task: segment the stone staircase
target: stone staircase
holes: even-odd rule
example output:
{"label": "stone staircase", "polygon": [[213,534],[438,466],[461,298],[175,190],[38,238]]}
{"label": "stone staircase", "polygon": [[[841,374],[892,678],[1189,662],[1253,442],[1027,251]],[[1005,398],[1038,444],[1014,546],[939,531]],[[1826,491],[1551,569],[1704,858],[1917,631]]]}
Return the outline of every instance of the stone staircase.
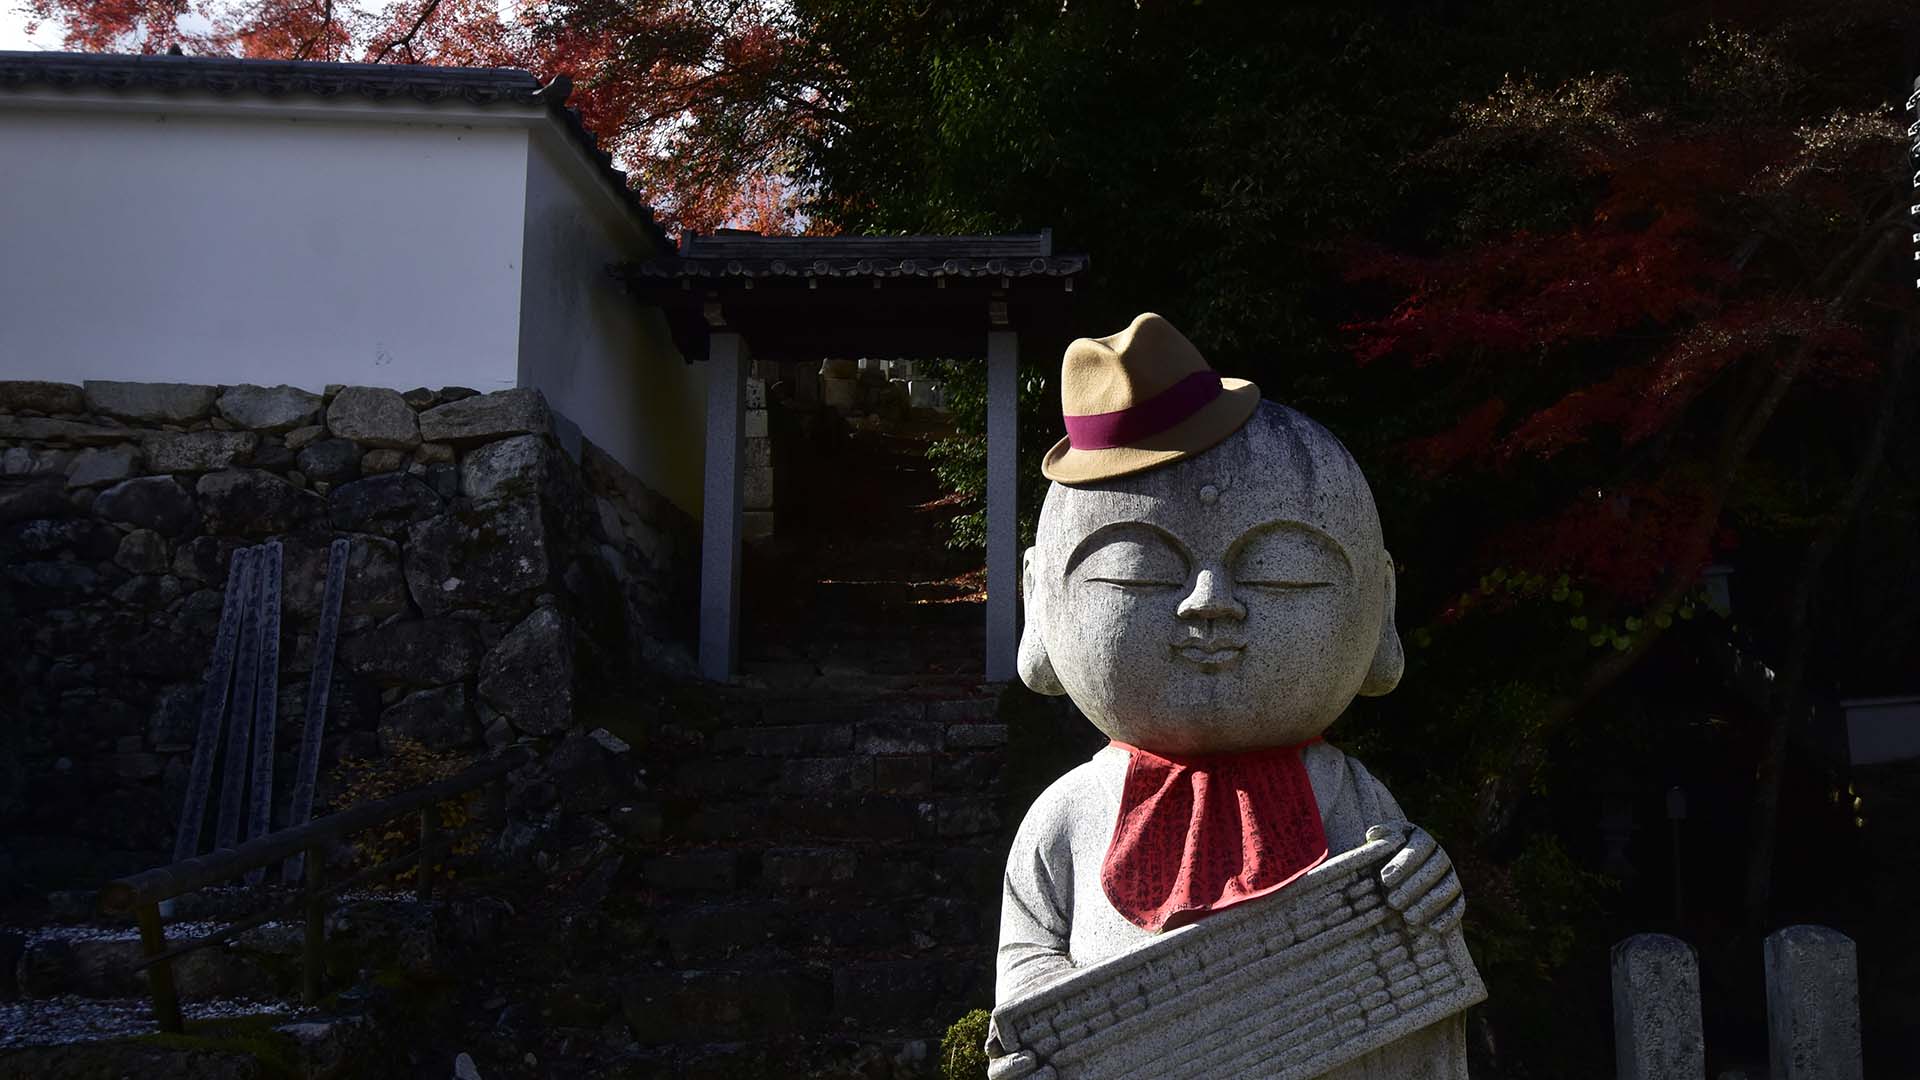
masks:
{"label": "stone staircase", "polygon": [[[705,687],[697,703],[682,701],[649,727],[645,746],[634,749],[646,798],[607,804],[608,833],[561,840],[546,856],[555,880],[546,897],[515,900],[525,917],[506,926],[495,950],[497,975],[467,1025],[464,1044],[486,1076],[927,1076],[944,1027],[989,996],[1005,816],[1002,761],[1007,729],[995,719],[996,694],[980,687],[930,684],[923,677],[913,688],[853,691]],[[587,822],[554,823],[553,838]]]}
{"label": "stone staircase", "polygon": [[[0,1030],[0,1080],[9,1076],[419,1076],[672,1078],[836,1077],[909,1080],[935,1076],[939,1036],[966,1010],[988,1004],[1005,841],[1013,825],[1002,688],[981,683],[984,619],[978,558],[944,547],[955,505],[944,501],[924,457],[927,432],[863,431],[806,494],[805,530],[783,529],[774,544],[749,552],[744,673],[728,687],[652,677],[579,706],[575,732],[542,740],[539,766],[515,775],[492,869],[448,883],[433,904],[360,896],[329,921],[330,998],[315,1010],[299,1007],[299,928],[270,924],[185,960],[176,968],[190,1028],[187,1038],[155,1036],[143,979],[125,971],[140,949],[132,925],[95,919],[89,898],[69,895],[1,918]],[[238,889],[180,898],[168,940],[257,908],[264,898]]]}

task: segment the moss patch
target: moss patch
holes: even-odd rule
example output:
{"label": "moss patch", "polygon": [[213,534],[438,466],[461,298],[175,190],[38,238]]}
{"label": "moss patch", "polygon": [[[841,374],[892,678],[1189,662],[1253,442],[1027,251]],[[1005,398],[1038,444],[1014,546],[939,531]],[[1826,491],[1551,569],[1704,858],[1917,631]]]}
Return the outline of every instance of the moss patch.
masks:
{"label": "moss patch", "polygon": [[298,1063],[299,1046],[293,1038],[273,1029],[288,1019],[278,1014],[262,1014],[253,1016],[186,1021],[184,1034],[157,1033],[136,1037],[130,1041],[174,1051],[240,1054],[256,1060],[261,1065],[263,1077],[292,1079],[300,1075]]}

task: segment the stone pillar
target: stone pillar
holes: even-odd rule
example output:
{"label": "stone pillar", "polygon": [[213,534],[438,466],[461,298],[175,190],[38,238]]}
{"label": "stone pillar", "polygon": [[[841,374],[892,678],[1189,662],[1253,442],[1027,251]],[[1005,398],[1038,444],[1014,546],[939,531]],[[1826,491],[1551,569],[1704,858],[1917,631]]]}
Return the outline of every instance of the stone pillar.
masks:
{"label": "stone pillar", "polygon": [[1617,1080],[1704,1080],[1705,1068],[1698,969],[1693,949],[1677,938],[1658,934],[1640,934],[1621,941],[1611,950],[1612,992],[1616,1061]]}
{"label": "stone pillar", "polygon": [[1017,432],[1018,422],[1018,334],[1010,330],[996,329],[988,334],[988,371],[987,416],[988,424],[986,545],[987,549],[987,580],[985,677],[991,682],[1015,679],[1019,608],[1019,564],[1017,540],[1018,486]]}
{"label": "stone pillar", "polygon": [[699,640],[699,667],[708,679],[727,680],[734,671],[737,646],[743,503],[743,463],[745,439],[745,390],[749,357],[745,341],[737,332],[717,331],[711,334],[708,363],[702,538],[701,602]]}
{"label": "stone pillar", "polygon": [[[745,388],[743,494],[743,527],[745,539],[761,539],[773,535],[773,513],[776,507],[775,476],[769,422],[768,384],[763,376],[748,380]],[[756,361],[756,370],[772,366]]]}
{"label": "stone pillar", "polygon": [[1845,935],[1825,927],[1801,925],[1784,928],[1766,938],[1764,952],[1771,1069],[1772,1080],[1862,1080],[1863,1070],[1855,943]]}

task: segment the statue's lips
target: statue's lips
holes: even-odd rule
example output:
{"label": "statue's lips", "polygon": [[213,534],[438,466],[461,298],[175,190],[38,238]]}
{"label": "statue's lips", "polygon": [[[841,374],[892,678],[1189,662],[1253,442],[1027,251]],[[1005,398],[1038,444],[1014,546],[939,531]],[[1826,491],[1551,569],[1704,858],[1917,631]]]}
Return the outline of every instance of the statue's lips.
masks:
{"label": "statue's lips", "polygon": [[1223,641],[1197,641],[1178,644],[1173,647],[1174,654],[1183,659],[1196,663],[1204,670],[1214,671],[1221,670],[1239,660],[1244,653],[1245,645],[1237,642]]}

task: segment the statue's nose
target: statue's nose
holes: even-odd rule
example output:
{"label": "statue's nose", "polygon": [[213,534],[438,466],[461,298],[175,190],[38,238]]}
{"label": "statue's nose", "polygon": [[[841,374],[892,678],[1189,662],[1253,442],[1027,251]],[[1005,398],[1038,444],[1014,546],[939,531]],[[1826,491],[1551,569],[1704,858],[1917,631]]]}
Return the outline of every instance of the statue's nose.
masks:
{"label": "statue's nose", "polygon": [[1228,619],[1240,620],[1246,617],[1246,608],[1232,597],[1223,575],[1211,570],[1201,570],[1197,576],[1194,589],[1179,605],[1176,612],[1179,617],[1199,620]]}

